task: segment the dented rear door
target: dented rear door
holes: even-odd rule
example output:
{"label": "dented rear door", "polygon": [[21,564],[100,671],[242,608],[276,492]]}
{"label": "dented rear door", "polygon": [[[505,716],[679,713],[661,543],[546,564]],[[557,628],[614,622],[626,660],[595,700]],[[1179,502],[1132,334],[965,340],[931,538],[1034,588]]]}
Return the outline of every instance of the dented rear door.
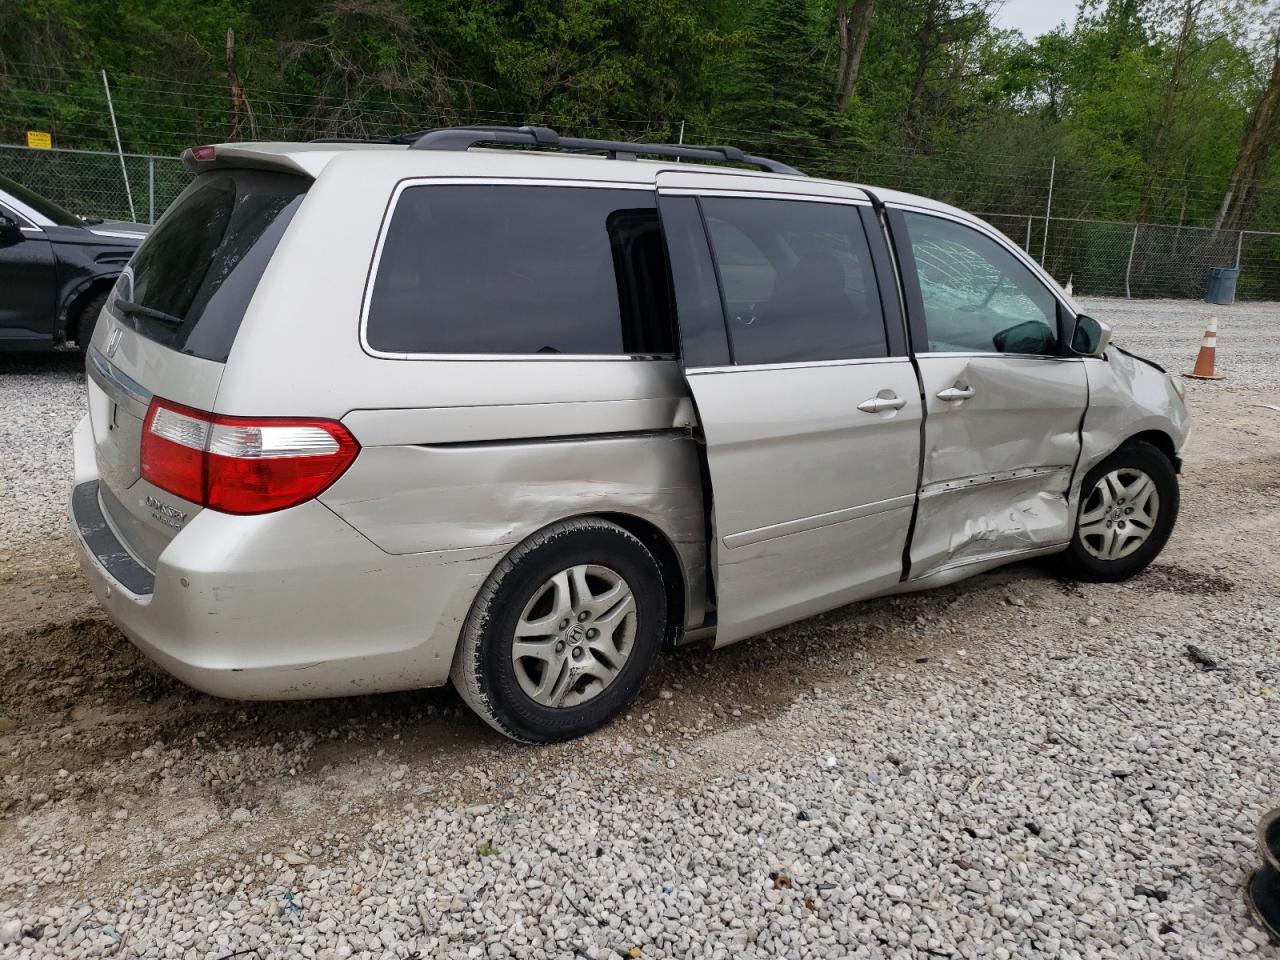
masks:
{"label": "dented rear door", "polygon": [[1044,274],[992,228],[935,211],[896,209],[889,214],[908,304],[909,323],[925,401],[924,441],[918,508],[910,548],[908,577],[913,580],[964,566],[1065,544],[1072,534],[1068,492],[1080,449],[1080,429],[1089,394],[1083,362],[1064,350],[1063,305]]}

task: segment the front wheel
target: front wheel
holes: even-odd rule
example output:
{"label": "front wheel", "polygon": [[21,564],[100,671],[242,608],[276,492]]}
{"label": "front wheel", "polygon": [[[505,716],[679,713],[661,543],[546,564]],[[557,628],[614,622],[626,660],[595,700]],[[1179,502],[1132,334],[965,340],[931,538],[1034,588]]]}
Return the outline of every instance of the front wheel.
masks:
{"label": "front wheel", "polygon": [[451,673],[452,682],[468,705],[491,726],[513,739],[536,744],[565,740],[590,732],[616,716],[633,702],[661,646],[667,624],[666,594],[659,565],[642,542],[618,525],[595,517],[560,522],[526,540],[501,562],[482,587],[463,628]]}
{"label": "front wheel", "polygon": [[1068,574],[1080,580],[1113,582],[1129,578],[1143,570],[1161,551],[1171,535],[1179,509],[1179,490],[1177,477],[1171,462],[1158,448],[1141,441],[1133,441],[1125,445],[1092,469],[1082,484],[1080,508],[1072,541],[1063,559]]}

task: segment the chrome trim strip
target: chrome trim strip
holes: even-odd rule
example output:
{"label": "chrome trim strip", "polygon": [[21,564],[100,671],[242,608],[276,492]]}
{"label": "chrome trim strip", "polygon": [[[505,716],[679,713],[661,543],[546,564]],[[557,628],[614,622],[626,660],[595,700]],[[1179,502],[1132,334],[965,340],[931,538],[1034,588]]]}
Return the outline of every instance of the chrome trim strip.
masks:
{"label": "chrome trim strip", "polygon": [[1021,360],[1045,362],[1076,362],[1086,358],[1079,356],[1068,356],[1033,354],[1003,353],[996,351],[924,351],[915,353],[916,357],[922,359],[931,357],[948,358],[982,358],[987,357],[1008,360]]}
{"label": "chrome trim strip", "polygon": [[732,549],[827,526],[911,506],[915,500],[914,493],[888,499],[770,525],[725,536],[723,542],[726,548]]}
{"label": "chrome trim strip", "polygon": [[676,355],[576,354],[463,354],[409,353],[381,351],[371,347],[366,336],[371,296],[391,220],[403,192],[411,187],[441,185],[552,186],[574,188],[612,189],[645,191],[656,197],[655,185],[630,181],[589,181],[570,178],[462,177],[444,177],[413,177],[398,181],[390,199],[380,227],[373,257],[366,279],[360,312],[359,335],[362,350],[371,357],[393,360],[468,361],[514,361],[527,362],[673,360]]}
{"label": "chrome trim strip", "polygon": [[909,358],[905,356],[890,356],[888,357],[858,358],[754,364],[722,365],[689,368],[685,371],[688,376],[696,375],[729,373],[753,371],[769,371],[826,367],[855,366],[892,362],[909,363]]}
{"label": "chrome trim strip", "polygon": [[154,395],[144,387],[110,363],[97,348],[91,345],[88,352],[87,372],[109,396],[118,401],[124,398],[130,399],[144,408],[148,407]]}
{"label": "chrome trim strip", "polygon": [[659,186],[659,193],[664,196],[699,196],[711,199],[718,198],[746,198],[772,200],[793,200],[870,207],[871,203],[868,199],[782,191],[756,191],[744,189],[718,188],[713,186],[697,187],[671,187]]}
{"label": "chrome trim strip", "polygon": [[140,232],[132,232],[109,230],[96,229],[88,227],[89,232],[99,236],[107,237],[131,239],[144,239],[147,234]]}

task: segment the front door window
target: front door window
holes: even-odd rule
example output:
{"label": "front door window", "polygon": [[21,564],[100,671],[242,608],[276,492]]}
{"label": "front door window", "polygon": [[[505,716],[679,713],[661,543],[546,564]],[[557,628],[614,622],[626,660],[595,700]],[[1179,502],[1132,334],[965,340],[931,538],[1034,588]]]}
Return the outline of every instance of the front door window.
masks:
{"label": "front door window", "polygon": [[1017,257],[992,238],[975,229],[948,219],[916,213],[905,213],[924,309],[928,348],[917,345],[917,353],[976,352],[1051,356],[1060,352],[1055,297],[1045,284]]}

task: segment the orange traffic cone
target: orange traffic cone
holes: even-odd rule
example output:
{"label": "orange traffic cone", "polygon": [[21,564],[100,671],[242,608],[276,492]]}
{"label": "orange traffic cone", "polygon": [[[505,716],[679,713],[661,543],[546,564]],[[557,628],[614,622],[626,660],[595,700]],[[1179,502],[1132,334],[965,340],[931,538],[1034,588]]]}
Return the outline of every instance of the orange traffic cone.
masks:
{"label": "orange traffic cone", "polygon": [[1215,372],[1215,363],[1217,320],[1217,316],[1210,316],[1194,368],[1192,372],[1185,374],[1185,376],[1200,379],[1224,379],[1224,376]]}

